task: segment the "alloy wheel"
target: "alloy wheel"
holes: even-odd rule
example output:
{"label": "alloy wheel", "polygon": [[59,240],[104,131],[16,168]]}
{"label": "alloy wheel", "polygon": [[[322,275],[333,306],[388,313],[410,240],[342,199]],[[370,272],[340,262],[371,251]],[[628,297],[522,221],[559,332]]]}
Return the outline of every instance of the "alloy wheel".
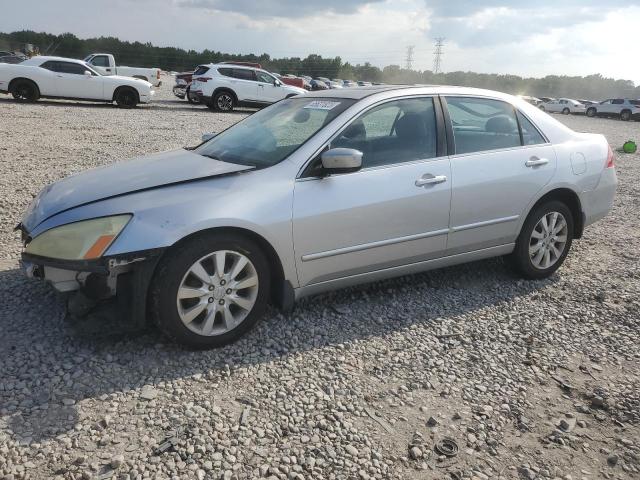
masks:
{"label": "alloy wheel", "polygon": [[209,254],[196,261],[183,277],[177,292],[177,307],[179,316],[185,326],[199,335],[208,336],[221,335],[235,328],[243,322],[255,305],[259,290],[258,274],[254,265],[246,256],[238,252],[229,250],[220,250]]}
{"label": "alloy wheel", "polygon": [[545,214],[538,222],[532,231],[529,243],[529,255],[533,266],[538,269],[545,270],[557,263],[562,256],[567,244],[568,234],[568,226],[565,217],[559,212],[553,211]]}
{"label": "alloy wheel", "polygon": [[219,109],[224,111],[231,110],[233,106],[233,101],[232,97],[228,94],[222,94],[218,96],[217,101],[217,105]]}

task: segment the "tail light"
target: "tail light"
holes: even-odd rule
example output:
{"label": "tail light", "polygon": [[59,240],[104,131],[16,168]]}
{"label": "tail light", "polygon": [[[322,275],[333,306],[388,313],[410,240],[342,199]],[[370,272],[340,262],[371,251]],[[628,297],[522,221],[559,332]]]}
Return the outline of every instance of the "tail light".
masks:
{"label": "tail light", "polygon": [[212,79],[209,77],[199,77],[192,80],[202,82],[206,82]]}
{"label": "tail light", "polygon": [[614,162],[614,153],[610,145],[608,147],[608,154],[606,166],[605,168],[613,168],[615,167]]}

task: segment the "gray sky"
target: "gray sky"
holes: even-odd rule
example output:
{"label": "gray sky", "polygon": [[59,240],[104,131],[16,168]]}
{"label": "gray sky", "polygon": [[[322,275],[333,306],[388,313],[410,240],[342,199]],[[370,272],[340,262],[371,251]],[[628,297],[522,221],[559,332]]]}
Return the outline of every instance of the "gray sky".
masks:
{"label": "gray sky", "polygon": [[317,2],[305,0],[19,0],[0,0],[0,32],[28,29],[53,33],[71,32],[80,37],[108,36],[198,50],[207,48],[232,53],[267,53],[275,57],[300,56],[316,53],[326,56],[338,56],[353,63],[371,62],[376,65],[404,64],[405,46],[414,45],[414,68],[430,70],[433,60],[433,38],[442,36],[447,38],[442,65],[445,71],[462,70],[535,76],[550,74],[584,75],[593,73],[640,82],[640,45],[637,34],[640,24],[640,0],[324,0]]}

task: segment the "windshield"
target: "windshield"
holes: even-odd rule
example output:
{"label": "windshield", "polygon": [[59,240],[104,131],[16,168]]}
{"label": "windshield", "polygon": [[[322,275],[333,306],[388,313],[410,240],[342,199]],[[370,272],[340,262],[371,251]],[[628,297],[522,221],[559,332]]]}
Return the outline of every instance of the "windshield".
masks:
{"label": "windshield", "polygon": [[279,163],[296,150],[332,120],[355,102],[351,99],[333,98],[309,98],[301,97],[283,100],[254,114],[243,121],[231,127],[195,149],[195,153],[231,163],[266,168]]}

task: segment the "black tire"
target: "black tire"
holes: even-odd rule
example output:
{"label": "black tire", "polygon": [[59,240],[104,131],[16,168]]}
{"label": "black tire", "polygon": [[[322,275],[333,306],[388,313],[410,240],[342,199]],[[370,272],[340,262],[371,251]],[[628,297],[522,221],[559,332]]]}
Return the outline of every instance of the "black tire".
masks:
{"label": "black tire", "polygon": [[25,80],[18,80],[12,83],[10,90],[12,95],[14,99],[20,102],[33,102],[37,101],[40,95],[39,90],[37,86],[33,81],[24,79]]}
{"label": "black tire", "polygon": [[587,109],[586,114],[589,117],[595,117],[597,112],[596,108],[592,107],[591,107]]}
{"label": "black tire", "polygon": [[[235,341],[251,330],[263,315],[270,297],[270,270],[267,258],[255,243],[240,235],[224,233],[209,233],[196,236],[166,253],[155,273],[150,287],[149,306],[151,314],[160,330],[175,342],[196,349],[204,349],[224,346]],[[200,335],[187,327],[181,319],[178,311],[177,300],[178,289],[186,273],[195,262],[212,253],[221,250],[237,252],[248,258],[255,268],[258,278],[258,294],[251,310],[241,323],[227,332],[211,336]]]}
{"label": "black tire", "polygon": [[546,107],[545,109],[544,105],[540,105],[539,108],[541,111],[546,111]]}
{"label": "black tire", "polygon": [[214,96],[213,101],[213,108],[218,111],[226,112],[230,112],[234,110],[235,104],[235,100],[234,96],[231,92],[227,91],[221,91]]}
{"label": "black tire", "polygon": [[620,120],[625,121],[629,121],[631,118],[631,113],[629,110],[625,110],[621,112],[620,116]]}
{"label": "black tire", "polygon": [[[551,276],[563,263],[571,247],[574,234],[574,229],[573,216],[569,208],[562,202],[555,200],[541,204],[531,211],[524,224],[517,240],[515,248],[510,257],[510,261],[517,272],[526,279],[542,279]],[[529,252],[533,230],[541,219],[546,215],[553,212],[558,212],[564,217],[567,226],[566,231],[566,242],[563,250],[555,262],[547,268],[539,268],[535,266]]]}
{"label": "black tire", "polygon": [[569,115],[570,113],[570,109],[566,107],[562,110],[562,113],[565,115]]}
{"label": "black tire", "polygon": [[138,93],[132,88],[128,88],[124,87],[117,90],[114,96],[116,103],[119,108],[135,108],[139,101]]}

